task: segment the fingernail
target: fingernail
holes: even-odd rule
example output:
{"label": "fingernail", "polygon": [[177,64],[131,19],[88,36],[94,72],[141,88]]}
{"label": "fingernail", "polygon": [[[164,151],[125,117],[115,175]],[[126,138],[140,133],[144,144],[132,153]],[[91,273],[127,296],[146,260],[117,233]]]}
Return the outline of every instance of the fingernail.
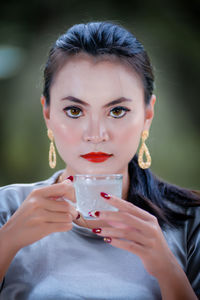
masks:
{"label": "fingernail", "polygon": [[71,180],[73,183],[73,176],[70,176],[65,179],[67,179]]}
{"label": "fingernail", "polygon": [[91,230],[93,231],[91,232],[97,233],[101,233],[102,229],[100,228],[95,228]]}
{"label": "fingernail", "polygon": [[108,237],[104,237],[104,241],[107,243],[111,243],[112,239],[113,238]]}
{"label": "fingernail", "polygon": [[79,212],[76,218],[76,220],[80,218],[80,214]]}
{"label": "fingernail", "polygon": [[88,212],[88,215],[92,217],[99,217],[100,215],[100,211],[90,211],[92,212]]}
{"label": "fingernail", "polygon": [[100,192],[101,196],[105,198],[106,199],[110,199],[111,198],[107,193],[101,192],[101,194]]}

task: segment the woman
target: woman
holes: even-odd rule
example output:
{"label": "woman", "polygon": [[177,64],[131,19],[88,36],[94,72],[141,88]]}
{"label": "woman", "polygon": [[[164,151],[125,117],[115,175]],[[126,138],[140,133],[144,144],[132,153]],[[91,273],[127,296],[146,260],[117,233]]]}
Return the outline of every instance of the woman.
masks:
{"label": "woman", "polygon": [[[50,141],[49,163],[53,169],[56,164],[55,143],[61,158],[66,162],[66,169],[55,173],[52,177],[44,181],[31,184],[15,184],[1,188],[0,193],[1,222],[0,277],[2,284],[0,299],[127,299],[196,299],[200,294],[199,252],[200,240],[199,228],[200,200],[197,193],[171,185],[156,178],[149,169],[151,162],[150,152],[145,144],[154,114],[155,96],[153,92],[153,83],[154,79],[149,59],[142,45],[130,32],[118,25],[106,22],[75,25],[59,38],[50,51],[44,74],[44,88],[41,103]],[[98,174],[119,173],[123,174],[123,186],[122,199],[106,194],[102,190],[102,196],[112,205],[119,209],[117,212],[105,211],[90,212],[95,220],[85,220],[71,203],[76,202],[73,185],[73,175],[78,174]],[[143,161],[143,151],[148,159]],[[62,198],[68,198],[71,202],[67,202]],[[139,147],[140,137],[143,143]],[[136,153],[138,146],[139,157]]]}

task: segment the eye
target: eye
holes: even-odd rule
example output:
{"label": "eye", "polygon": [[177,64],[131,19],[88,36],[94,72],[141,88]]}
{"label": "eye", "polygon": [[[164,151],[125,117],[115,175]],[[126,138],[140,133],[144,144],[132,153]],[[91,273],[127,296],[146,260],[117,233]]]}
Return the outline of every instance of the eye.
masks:
{"label": "eye", "polygon": [[126,115],[127,112],[131,110],[130,109],[123,107],[117,107],[113,108],[110,112],[110,114],[112,113],[114,114],[110,116],[113,116],[115,118],[121,118]]}
{"label": "eye", "polygon": [[71,118],[78,118],[83,114],[79,114],[83,112],[82,111],[80,108],[73,106],[71,106],[69,107],[64,108],[64,110],[67,116],[69,116]]}

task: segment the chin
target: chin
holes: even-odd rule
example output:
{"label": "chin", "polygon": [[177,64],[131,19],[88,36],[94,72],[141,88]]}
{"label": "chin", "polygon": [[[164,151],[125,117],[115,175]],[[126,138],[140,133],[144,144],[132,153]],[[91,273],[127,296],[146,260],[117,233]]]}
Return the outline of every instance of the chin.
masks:
{"label": "chin", "polygon": [[74,174],[88,174],[92,175],[93,174],[97,175],[110,174],[118,174],[120,169],[121,169],[119,165],[119,168],[113,161],[107,161],[99,163],[95,163],[87,161],[88,160],[82,160],[84,159],[79,157],[79,158],[76,157],[70,160],[71,161],[75,161],[76,163],[76,165],[72,164],[69,163],[69,159],[68,157],[68,162],[66,162],[66,166],[70,166],[68,167],[72,170],[74,170]]}
{"label": "chin", "polygon": [[111,165],[110,167],[108,166],[103,165],[105,166],[101,165],[103,164],[98,163],[98,164],[93,165],[95,166],[86,167],[81,170],[83,170],[82,174],[92,174],[101,175],[108,174],[112,174],[116,173],[116,167],[114,170]]}

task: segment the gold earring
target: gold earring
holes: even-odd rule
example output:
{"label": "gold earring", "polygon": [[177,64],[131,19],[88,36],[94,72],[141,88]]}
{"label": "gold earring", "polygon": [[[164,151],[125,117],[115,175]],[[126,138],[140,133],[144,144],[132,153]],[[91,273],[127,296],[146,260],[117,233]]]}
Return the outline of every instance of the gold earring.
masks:
{"label": "gold earring", "polygon": [[[145,143],[145,141],[148,137],[149,136],[149,132],[146,130],[145,129],[142,133],[142,142],[141,146],[139,150],[138,159],[138,163],[140,167],[140,168],[145,169],[149,168],[151,165],[151,158],[150,153]],[[145,152],[146,158],[146,162],[143,161],[143,156]]]}
{"label": "gold earring", "polygon": [[47,134],[51,142],[50,141],[49,156],[49,165],[51,168],[55,168],[56,166],[56,153],[53,141],[54,139],[52,130],[48,129],[48,130]]}

